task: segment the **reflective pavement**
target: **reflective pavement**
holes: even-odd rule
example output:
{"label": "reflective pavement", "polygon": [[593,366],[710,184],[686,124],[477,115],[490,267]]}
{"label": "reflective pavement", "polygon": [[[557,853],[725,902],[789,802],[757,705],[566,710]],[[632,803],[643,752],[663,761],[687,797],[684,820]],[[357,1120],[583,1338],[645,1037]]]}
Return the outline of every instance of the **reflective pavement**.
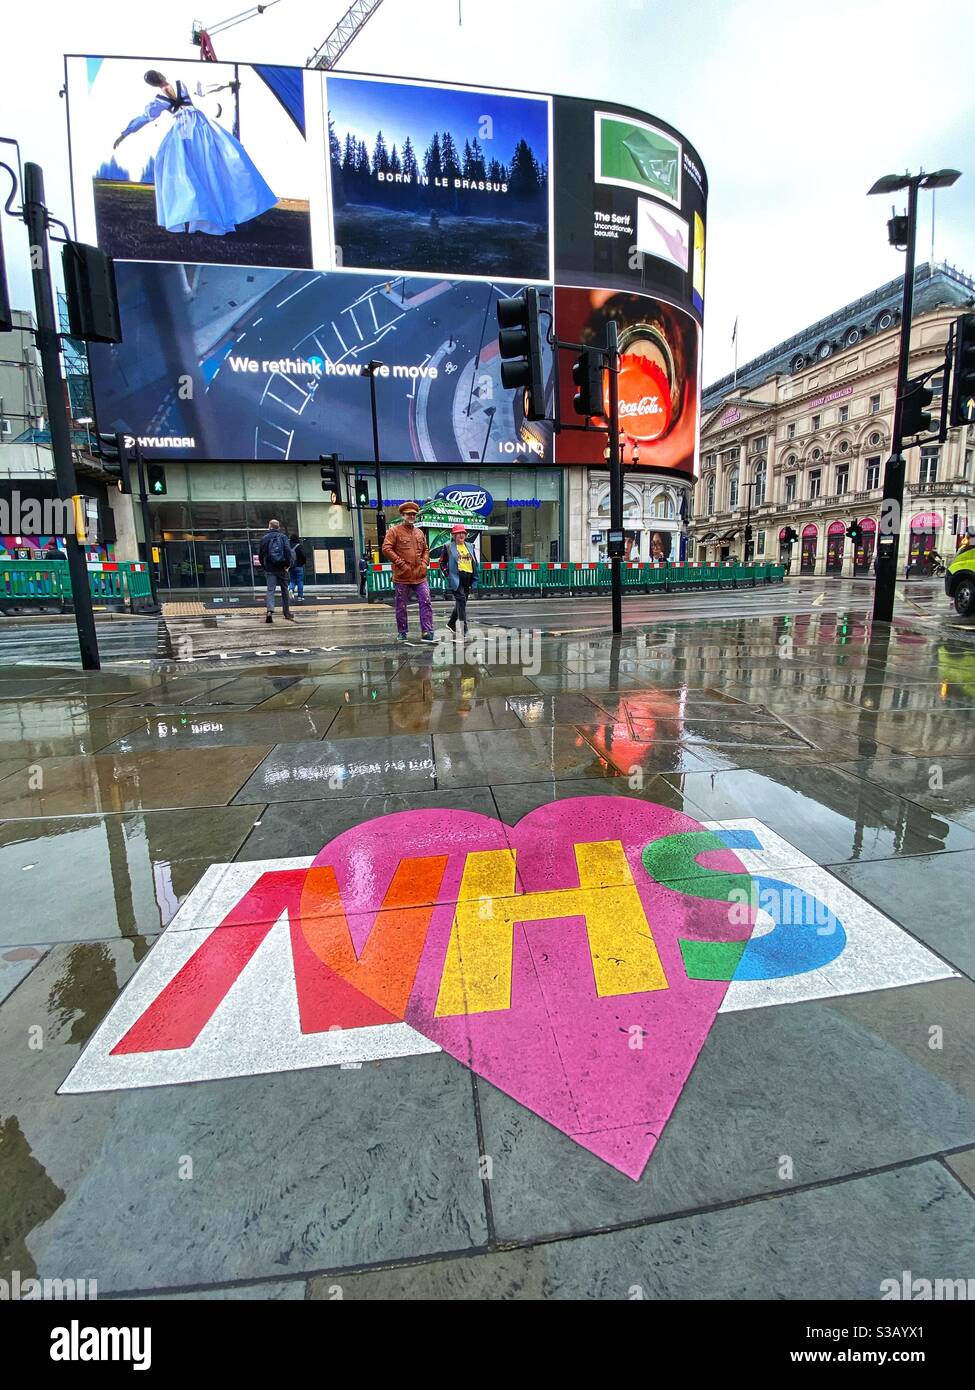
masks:
{"label": "reflective pavement", "polygon": [[933,615],[906,616],[873,633],[862,611],[814,610],[713,617],[660,616],[615,642],[603,631],[547,636],[517,651],[482,646],[445,665],[442,652],[369,639],[332,653],[106,667],[100,674],[29,664],[0,668],[0,1275],[95,1277],[101,1296],[206,1291],[216,1297],[351,1298],[674,1298],[876,1298],[886,1277],[975,1277],[975,636]]}

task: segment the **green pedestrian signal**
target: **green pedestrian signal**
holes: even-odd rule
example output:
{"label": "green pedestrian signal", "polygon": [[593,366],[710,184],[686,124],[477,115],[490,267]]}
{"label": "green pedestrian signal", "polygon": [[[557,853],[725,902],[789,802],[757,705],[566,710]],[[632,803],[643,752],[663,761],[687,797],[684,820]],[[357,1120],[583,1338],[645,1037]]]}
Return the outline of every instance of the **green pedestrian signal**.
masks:
{"label": "green pedestrian signal", "polygon": [[156,496],[165,495],[167,491],[165,472],[164,466],[160,464],[149,464],[147,468],[148,491],[150,495]]}

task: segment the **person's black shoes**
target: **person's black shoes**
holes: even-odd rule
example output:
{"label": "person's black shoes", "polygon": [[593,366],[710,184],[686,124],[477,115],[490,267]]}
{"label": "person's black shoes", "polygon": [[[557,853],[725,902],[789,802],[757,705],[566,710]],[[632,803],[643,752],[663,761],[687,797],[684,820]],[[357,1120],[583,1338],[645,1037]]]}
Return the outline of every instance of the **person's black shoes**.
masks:
{"label": "person's black shoes", "polygon": [[265,622],[267,624],[273,624],[273,619],[272,615],[269,611],[266,615]]}

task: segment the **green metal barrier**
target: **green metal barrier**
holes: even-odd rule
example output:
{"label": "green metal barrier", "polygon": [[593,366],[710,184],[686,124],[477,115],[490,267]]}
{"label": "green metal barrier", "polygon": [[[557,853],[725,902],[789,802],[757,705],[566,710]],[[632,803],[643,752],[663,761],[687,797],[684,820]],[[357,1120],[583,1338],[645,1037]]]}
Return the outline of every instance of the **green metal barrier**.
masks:
{"label": "green metal barrier", "polygon": [[610,570],[609,565],[601,565],[594,562],[574,562],[572,568],[572,588],[573,592],[582,591],[593,591],[608,587]]}
{"label": "green metal barrier", "polygon": [[484,591],[502,591],[508,588],[508,567],[506,562],[483,562],[479,567],[477,588]]}
{"label": "green metal barrier", "polygon": [[[622,565],[623,589],[633,592],[689,591],[710,588],[752,587],[765,582],[782,582],[784,567],[762,563],[743,565],[735,561],[710,563],[689,561],[662,562],[630,561]],[[479,570],[477,588],[482,593],[532,594],[537,593],[572,595],[581,592],[607,592],[611,585],[611,566],[606,562],[526,562],[482,562]],[[371,565],[367,571],[367,592],[370,597],[392,594],[391,565]],[[446,577],[437,569],[431,569],[428,577],[432,592],[439,594],[448,592]]]}
{"label": "green metal barrier", "polygon": [[509,583],[511,589],[519,592],[528,591],[537,591],[543,588],[542,577],[543,572],[537,563],[519,562],[513,562],[513,566],[509,571]]}
{"label": "green metal barrier", "polygon": [[573,568],[569,562],[545,562],[539,571],[542,587],[548,592],[563,593],[572,591]]}
{"label": "green metal barrier", "polygon": [[66,561],[56,560],[16,560],[0,559],[0,608],[11,607],[56,607],[63,610],[70,599],[70,587]]}

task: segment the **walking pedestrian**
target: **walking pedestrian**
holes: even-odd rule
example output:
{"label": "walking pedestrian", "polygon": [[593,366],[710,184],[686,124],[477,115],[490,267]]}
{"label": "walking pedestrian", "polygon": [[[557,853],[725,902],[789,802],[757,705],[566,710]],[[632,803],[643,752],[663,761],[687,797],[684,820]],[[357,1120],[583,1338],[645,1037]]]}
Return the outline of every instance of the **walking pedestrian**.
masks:
{"label": "walking pedestrian", "polygon": [[467,629],[466,610],[469,593],[476,580],[477,563],[472,550],[468,544],[466,527],[459,523],[451,527],[452,540],[442,551],[440,564],[454,597],[454,607],[446,626],[456,633],[458,621],[466,634]]}
{"label": "walking pedestrian", "polygon": [[304,584],[306,556],[297,534],[290,536],[290,543],[293,554],[293,562],[289,574],[291,594],[297,596],[299,602],[304,602]]}
{"label": "walking pedestrian", "polygon": [[278,519],[270,519],[268,525],[268,530],[262,538],[259,549],[259,562],[266,575],[266,624],[273,623],[276,587],[281,589],[283,615],[286,621],[293,622],[289,604],[288,583],[289,574],[293,561],[293,553],[286,534],[281,529]]}
{"label": "walking pedestrian", "polygon": [[399,511],[403,520],[388,529],[382,548],[382,556],[392,563],[392,575],[395,591],[395,611],[398,641],[408,643],[408,600],[415,597],[418,603],[422,642],[433,643],[433,614],[427,575],[430,562],[427,539],[416,523],[420,508],[414,500],[400,504]]}
{"label": "walking pedestrian", "polygon": [[369,562],[364,551],[360,556],[358,564],[359,582],[359,592],[362,597],[366,597],[367,577]]}

